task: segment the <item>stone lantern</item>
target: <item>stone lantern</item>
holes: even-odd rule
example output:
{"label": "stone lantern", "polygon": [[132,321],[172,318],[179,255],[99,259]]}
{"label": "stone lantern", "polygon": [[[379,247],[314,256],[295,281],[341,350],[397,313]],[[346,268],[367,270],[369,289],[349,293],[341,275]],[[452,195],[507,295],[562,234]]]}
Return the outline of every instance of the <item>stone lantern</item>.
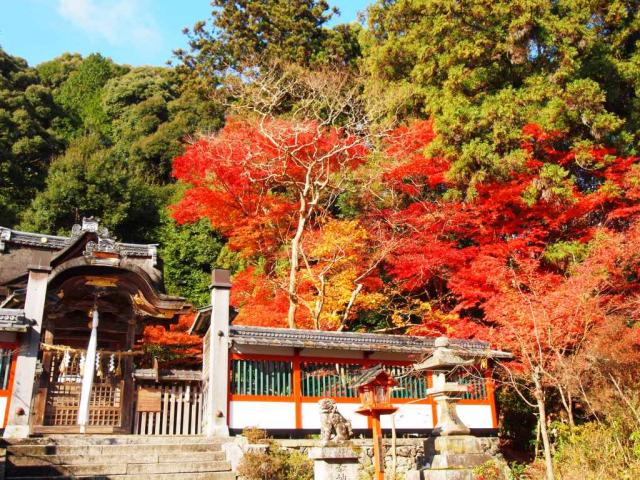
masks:
{"label": "stone lantern", "polygon": [[447,373],[466,365],[472,364],[474,360],[465,360],[453,352],[449,347],[449,341],[447,337],[440,337],[435,340],[435,350],[431,356],[421,363],[414,365],[414,369],[420,372],[424,371],[433,373],[433,386],[427,390],[427,395],[434,398],[437,406],[437,415],[438,421],[434,429],[434,435],[448,436],[453,435],[468,435],[470,431],[459,418],[456,411],[456,404],[461,394],[467,393],[467,387],[454,382],[447,382],[446,377]]}
{"label": "stone lantern", "polygon": [[376,366],[363,372],[361,376],[352,383],[352,388],[357,388],[361,403],[355,412],[371,418],[373,434],[374,457],[375,469],[375,480],[384,480],[384,454],[382,444],[382,436],[380,424],[380,416],[386,414],[393,414],[397,409],[391,402],[391,398],[392,388],[397,385],[397,381],[381,366]]}
{"label": "stone lantern", "polygon": [[435,349],[432,355],[422,362],[413,366],[416,371],[433,372],[433,386],[427,390],[427,395],[433,397],[436,402],[438,420],[432,434],[425,442],[425,456],[427,460],[426,468],[407,472],[406,480],[472,480],[476,478],[473,469],[493,458],[480,438],[471,435],[470,430],[459,418],[456,411],[456,404],[460,396],[467,391],[467,387],[453,382],[447,382],[446,375],[457,368],[472,364],[475,360],[465,360],[449,347],[449,340],[445,337],[440,337],[435,340]]}

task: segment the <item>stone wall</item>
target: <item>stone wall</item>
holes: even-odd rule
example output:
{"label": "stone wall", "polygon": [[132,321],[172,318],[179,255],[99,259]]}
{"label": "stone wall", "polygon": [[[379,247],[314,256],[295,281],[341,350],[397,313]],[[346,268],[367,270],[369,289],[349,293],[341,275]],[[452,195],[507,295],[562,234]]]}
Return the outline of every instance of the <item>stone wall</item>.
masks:
{"label": "stone wall", "polygon": [[[425,448],[429,449],[429,443],[426,438],[397,438],[396,443],[395,467],[396,479],[405,479],[407,472],[424,468],[432,461],[434,452],[430,451],[425,452]],[[351,446],[359,455],[359,461],[362,474],[362,479],[373,478],[373,445],[371,439],[354,439],[349,442]],[[223,446],[229,460],[235,470],[242,457],[244,452],[265,450],[268,445],[256,444],[249,444],[243,436],[237,436],[233,441]],[[279,439],[275,441],[283,448],[287,450],[297,450],[306,455],[312,448],[321,446],[321,441],[317,439]],[[498,437],[481,437],[477,439],[482,451],[495,456],[498,451]],[[385,455],[386,474],[390,480],[394,462],[391,439],[387,438],[383,440]]]}
{"label": "stone wall", "polygon": [[[404,478],[407,471],[416,469],[418,465],[424,463],[424,439],[418,438],[400,438],[396,440],[396,473],[399,478]],[[363,472],[368,472],[373,470],[373,445],[371,439],[355,439],[350,442],[353,448],[359,455],[359,461],[362,468]],[[311,448],[320,446],[320,441],[311,439],[295,440],[284,439],[277,442],[286,450],[297,450],[306,454]],[[386,471],[390,474],[393,464],[393,456],[391,446],[391,439],[385,438],[384,443]]]}

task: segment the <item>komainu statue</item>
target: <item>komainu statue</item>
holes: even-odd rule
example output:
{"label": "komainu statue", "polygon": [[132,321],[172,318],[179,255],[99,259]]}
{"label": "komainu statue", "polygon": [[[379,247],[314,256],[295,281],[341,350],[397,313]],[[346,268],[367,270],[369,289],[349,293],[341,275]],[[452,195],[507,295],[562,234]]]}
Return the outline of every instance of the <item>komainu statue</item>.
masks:
{"label": "komainu statue", "polygon": [[336,402],[331,399],[320,399],[319,405],[321,420],[321,430],[320,437],[322,442],[325,443],[332,441],[339,443],[343,443],[349,440],[353,434],[351,424],[338,410]]}

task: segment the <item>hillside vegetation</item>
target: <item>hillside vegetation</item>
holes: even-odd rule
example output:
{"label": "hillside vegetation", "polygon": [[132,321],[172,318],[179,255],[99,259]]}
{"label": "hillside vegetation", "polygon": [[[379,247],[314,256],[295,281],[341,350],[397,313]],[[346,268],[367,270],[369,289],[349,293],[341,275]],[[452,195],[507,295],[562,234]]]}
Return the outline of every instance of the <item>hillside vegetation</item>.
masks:
{"label": "hillside vegetation", "polygon": [[501,367],[502,430],[509,451],[526,452],[529,478],[636,478],[640,468],[639,323],[640,277],[640,165],[637,158],[640,127],[640,1],[524,1],[380,0],[369,8],[363,24],[327,26],[334,14],[325,0],[241,1],[213,0],[214,14],[186,31],[190,48],[176,51],[172,68],[120,66],[101,56],[67,54],[34,67],[0,50],[0,225],[60,234],[83,216],[96,215],[121,239],[162,243],[167,288],[202,306],[207,300],[208,271],[215,265],[234,271],[233,301],[239,324],[481,338],[514,353],[515,361]]}

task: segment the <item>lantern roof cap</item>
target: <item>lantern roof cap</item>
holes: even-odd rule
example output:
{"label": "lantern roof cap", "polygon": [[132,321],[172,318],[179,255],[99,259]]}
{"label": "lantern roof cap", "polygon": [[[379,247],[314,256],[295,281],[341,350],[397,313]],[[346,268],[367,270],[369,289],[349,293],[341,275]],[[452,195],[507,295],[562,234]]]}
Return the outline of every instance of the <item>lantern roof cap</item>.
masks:
{"label": "lantern roof cap", "polygon": [[377,365],[373,367],[362,371],[361,375],[354,380],[351,384],[352,389],[375,383],[383,383],[387,385],[396,385],[397,381],[393,377],[385,368],[380,365]]}
{"label": "lantern roof cap", "polygon": [[434,343],[435,348],[432,354],[424,361],[415,365],[414,369],[418,371],[422,371],[426,370],[433,371],[451,370],[457,367],[474,363],[474,359],[467,360],[456,354],[453,350],[449,348],[449,339],[446,337],[438,337]]}

